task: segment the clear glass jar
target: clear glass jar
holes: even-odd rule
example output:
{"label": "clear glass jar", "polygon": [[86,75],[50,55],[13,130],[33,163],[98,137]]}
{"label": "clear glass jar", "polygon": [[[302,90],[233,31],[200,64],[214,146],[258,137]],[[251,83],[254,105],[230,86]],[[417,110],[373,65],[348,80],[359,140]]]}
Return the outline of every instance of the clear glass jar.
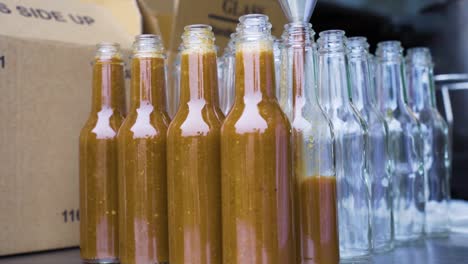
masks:
{"label": "clear glass jar", "polygon": [[317,96],[317,85],[315,55],[317,51],[313,41],[314,32],[308,23],[295,22],[287,25],[285,32],[284,46],[287,81],[285,80],[286,86],[291,90],[293,111],[291,120],[293,144],[293,167],[295,186],[296,223],[297,237],[299,241],[299,263],[339,263],[339,249],[335,166],[333,149],[334,139],[331,124],[319,104]]}
{"label": "clear glass jar", "polygon": [[266,15],[252,14],[240,17],[236,47],[236,85],[235,102],[224,122],[221,131],[223,250],[223,264],[265,263],[274,264],[295,263],[296,258],[293,210],[291,143],[291,128],[288,120],[277,102],[275,94],[273,46],[271,36],[271,25]]}
{"label": "clear glass jar", "polygon": [[351,99],[354,105],[366,122],[368,130],[367,157],[368,164],[367,168],[371,189],[371,213],[372,243],[373,251],[378,252],[388,251],[393,248],[393,218],[392,207],[391,164],[388,148],[388,127],[383,116],[377,108],[373,99],[373,90],[374,86],[370,70],[369,55],[368,49],[369,45],[365,37],[353,37],[347,39],[346,43],[351,87]]}
{"label": "clear glass jar", "polygon": [[331,30],[320,33],[318,43],[319,47],[318,54],[319,61],[318,70],[318,81],[320,102],[325,112],[332,122],[335,139],[335,152],[337,187],[340,251],[341,260],[345,262],[367,259],[371,251],[370,202],[370,184],[368,180],[366,169],[367,163],[366,147],[367,135],[367,125],[350,101],[350,87],[347,61],[345,51],[345,32],[340,30]]}
{"label": "clear glass jar", "polygon": [[389,149],[393,166],[393,201],[395,242],[405,242],[421,238],[424,231],[425,200],[424,191],[424,172],[422,154],[422,140],[419,121],[406,103],[406,88],[404,80],[404,64],[402,54],[403,50],[399,41],[386,41],[378,44],[377,52],[377,87],[381,95],[379,104],[389,128]]}
{"label": "clear glass jar", "polygon": [[408,83],[408,103],[411,108],[418,118],[421,125],[422,136],[424,140],[424,152],[423,152],[426,183],[426,202],[425,233],[430,236],[443,236],[448,235],[449,229],[449,213],[448,209],[450,197],[449,176],[449,151],[448,125],[437,110],[435,99],[432,59],[429,48],[413,48],[408,50],[406,60],[406,75]]}

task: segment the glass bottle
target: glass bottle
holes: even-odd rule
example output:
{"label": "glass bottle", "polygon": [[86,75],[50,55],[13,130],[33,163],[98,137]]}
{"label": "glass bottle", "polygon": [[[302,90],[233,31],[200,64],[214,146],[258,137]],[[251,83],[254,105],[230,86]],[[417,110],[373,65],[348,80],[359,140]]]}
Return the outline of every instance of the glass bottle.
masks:
{"label": "glass bottle", "polygon": [[393,215],[392,208],[391,161],[388,149],[388,127],[383,116],[378,109],[373,99],[374,85],[370,71],[369,56],[368,50],[369,46],[365,37],[353,37],[346,40],[349,75],[351,87],[351,99],[354,106],[366,122],[368,130],[367,152],[367,170],[369,175],[371,203],[371,211],[372,247],[375,252],[380,252],[387,251],[393,248]]}
{"label": "glass bottle", "polygon": [[318,103],[315,55],[316,51],[313,41],[314,32],[311,24],[300,22],[289,23],[286,28],[285,51],[288,65],[286,69],[288,78],[285,83],[292,91],[292,102],[293,108],[292,119],[293,157],[295,189],[296,219],[297,238],[300,243],[298,252],[300,259],[299,263],[316,263],[339,264],[338,224],[337,213],[336,184],[333,148],[334,142],[332,128],[329,120]]}
{"label": "glass bottle", "polygon": [[117,139],[117,132],[123,121],[125,114],[125,93],[123,67],[119,45],[112,43],[102,43],[97,45],[97,50],[93,66],[92,106],[90,116],[81,131],[79,140],[80,198],[80,251],[83,262],[88,263],[118,263],[118,245],[119,239],[117,214],[118,210]]}
{"label": "glass bottle", "polygon": [[221,132],[222,188],[223,244],[223,264],[259,263],[279,264],[295,262],[295,242],[294,238],[291,153],[291,127],[285,115],[281,110],[275,96],[274,61],[271,34],[271,26],[266,15],[252,14],[241,16],[236,45],[236,93],[234,105],[224,122]]}
{"label": "glass bottle", "polygon": [[169,127],[167,141],[169,221],[170,245],[170,264],[194,263],[203,264],[222,264],[221,243],[221,173],[220,144],[219,140],[221,123],[224,118],[218,104],[218,93],[216,53],[214,45],[214,35],[210,26],[206,25],[191,25],[185,27],[185,31],[182,36],[183,44],[181,55],[181,103],[179,109]]}
{"label": "glass bottle", "polygon": [[448,130],[448,125],[437,110],[435,99],[432,59],[429,48],[410,48],[407,53],[407,61],[408,99],[408,103],[420,122],[422,135],[424,142],[424,150],[423,154],[426,182],[425,233],[430,236],[443,236],[448,235],[449,229],[449,213],[448,209],[450,196],[449,177]]}
{"label": "glass bottle", "polygon": [[378,44],[377,53],[377,89],[381,92],[380,102],[389,130],[389,150],[393,164],[393,200],[395,241],[400,243],[421,238],[424,230],[424,213],[425,209],[424,196],[424,175],[422,153],[422,141],[419,122],[406,103],[406,89],[403,77],[404,71],[404,64],[402,56],[403,50],[399,41],[386,41]]}
{"label": "glass bottle", "polygon": [[169,121],[166,104],[165,87],[165,57],[161,39],[155,35],[138,35],[135,40],[133,47],[131,91],[131,104],[129,113],[118,133],[119,167],[119,201],[120,215],[119,219],[121,264],[160,263],[169,262],[168,241],[167,190],[166,167],[166,134]]}
{"label": "glass bottle", "polygon": [[225,49],[224,58],[224,74],[223,72],[224,79],[223,86],[220,87],[220,107],[223,113],[227,115],[231,109],[234,102],[235,92],[235,65],[236,67],[235,57],[236,39],[237,33],[232,33],[230,36],[230,40],[227,45]]}
{"label": "glass bottle", "polygon": [[366,170],[367,159],[366,150],[367,126],[350,101],[350,97],[347,62],[345,51],[345,38],[344,31],[338,30],[322,31],[318,40],[319,50],[319,71],[318,80],[320,100],[326,114],[331,120],[333,126],[335,139],[335,152],[337,187],[339,228],[340,256],[343,262],[363,260],[369,256],[371,248],[370,239],[371,234],[370,221],[370,187]]}

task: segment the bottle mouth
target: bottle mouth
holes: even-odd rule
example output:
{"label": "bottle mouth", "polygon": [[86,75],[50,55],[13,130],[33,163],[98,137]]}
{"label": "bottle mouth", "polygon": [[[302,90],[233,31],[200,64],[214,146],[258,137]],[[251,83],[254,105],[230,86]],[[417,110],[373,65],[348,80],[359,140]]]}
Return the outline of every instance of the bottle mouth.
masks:
{"label": "bottle mouth", "polygon": [[184,27],[185,31],[182,35],[182,43],[184,51],[191,50],[212,50],[216,52],[214,43],[215,41],[214,33],[212,31],[212,27],[208,25],[202,24],[195,24],[193,25],[189,25]]}
{"label": "bottle mouth", "polygon": [[269,21],[269,17],[265,15],[261,14],[247,14],[249,15],[244,15],[239,18],[240,22],[237,27],[237,40],[246,41],[250,41],[248,40],[254,41],[258,40],[263,37],[267,37],[271,39],[271,30],[272,26]]}
{"label": "bottle mouth", "polygon": [[96,45],[96,57],[98,57],[102,59],[109,59],[115,57],[120,58],[120,46],[118,43],[108,42],[101,42]]}
{"label": "bottle mouth", "polygon": [[400,41],[391,40],[393,41],[384,41],[377,44],[377,48],[376,53],[377,57],[382,60],[394,60],[398,59],[402,56],[403,50],[402,46]]}
{"label": "bottle mouth", "polygon": [[212,27],[210,25],[202,24],[194,24],[192,25],[188,25],[184,27],[184,30],[187,31],[207,31],[211,32],[212,31]]}
{"label": "bottle mouth", "polygon": [[422,66],[431,66],[433,65],[431,53],[429,48],[425,47],[415,47],[407,50],[407,53],[406,60],[408,64]]}
{"label": "bottle mouth", "polygon": [[362,55],[366,55],[368,53],[369,45],[366,37],[358,36],[357,37],[353,37],[347,38],[345,43],[346,45],[347,51],[349,56],[353,57]]}
{"label": "bottle mouth", "polygon": [[341,30],[326,30],[328,31],[323,31],[319,33],[319,37],[318,41],[319,49],[320,52],[337,52],[344,51],[344,43],[346,38],[345,35],[345,31]]}
{"label": "bottle mouth", "polygon": [[137,56],[141,56],[158,53],[162,55],[164,53],[164,49],[161,38],[159,35],[151,34],[140,34],[142,35],[137,35],[133,44],[133,50],[135,55]]}
{"label": "bottle mouth", "polygon": [[264,24],[269,22],[269,18],[267,15],[261,14],[248,14],[241,16],[239,19],[240,23],[246,23],[248,22],[253,25],[255,24],[259,25]]}
{"label": "bottle mouth", "polygon": [[295,44],[309,44],[314,42],[315,31],[312,29],[312,25],[311,23],[301,22],[293,22],[286,24],[284,27],[284,31],[282,37],[283,38],[285,43],[288,44],[294,45]]}

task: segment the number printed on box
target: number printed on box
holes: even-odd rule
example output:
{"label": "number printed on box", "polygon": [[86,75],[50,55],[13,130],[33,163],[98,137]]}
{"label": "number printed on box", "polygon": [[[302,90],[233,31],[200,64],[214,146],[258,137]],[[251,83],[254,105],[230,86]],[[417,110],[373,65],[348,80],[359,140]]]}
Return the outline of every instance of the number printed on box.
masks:
{"label": "number printed on box", "polygon": [[61,214],[63,218],[63,222],[65,223],[79,221],[80,216],[78,208],[77,210],[71,209],[73,210],[64,210]]}
{"label": "number printed on box", "polygon": [[6,59],[4,55],[1,55],[0,58],[0,68],[3,69],[6,67]]}

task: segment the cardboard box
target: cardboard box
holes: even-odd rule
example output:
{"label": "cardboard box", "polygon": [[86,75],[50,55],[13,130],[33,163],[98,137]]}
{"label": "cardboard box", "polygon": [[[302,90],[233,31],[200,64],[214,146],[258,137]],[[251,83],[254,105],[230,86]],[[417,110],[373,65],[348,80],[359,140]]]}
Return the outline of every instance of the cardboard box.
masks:
{"label": "cardboard box", "polygon": [[0,256],[18,253],[77,246],[79,242],[78,147],[78,138],[80,130],[87,118],[90,111],[91,95],[91,62],[94,56],[95,44],[102,41],[119,42],[128,51],[133,38],[128,29],[123,28],[110,11],[96,5],[77,1],[49,0],[36,1],[32,0],[0,0],[0,75],[0,177]]}

